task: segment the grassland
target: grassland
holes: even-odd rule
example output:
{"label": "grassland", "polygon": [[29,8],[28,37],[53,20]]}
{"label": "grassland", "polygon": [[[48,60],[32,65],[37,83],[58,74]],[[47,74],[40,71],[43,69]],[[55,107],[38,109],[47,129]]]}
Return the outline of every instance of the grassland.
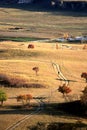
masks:
{"label": "grassland", "polygon": [[[27,47],[29,43],[30,42],[19,42],[5,41],[0,43],[0,49],[1,47],[0,54],[0,74],[5,74],[12,78],[17,78],[26,80],[30,86],[29,88],[16,88],[14,87],[12,88],[4,86],[1,86],[1,90],[2,89],[7,93],[8,97],[8,98],[18,96],[16,95],[31,93],[34,97],[40,95],[46,95],[50,96],[51,95],[52,96],[45,101],[48,102],[54,102],[58,103],[65,102],[67,101],[62,97],[62,94],[57,91],[58,86],[62,84],[62,80],[57,80],[59,79],[52,66],[52,62],[59,64],[61,68],[61,70],[65,77],[70,80],[69,86],[72,90],[72,92],[68,95],[71,96],[72,100],[76,100],[80,98],[81,92],[84,88],[86,85],[85,81],[80,77],[81,73],[86,71],[87,63],[87,57],[83,56],[87,54],[87,50],[82,50],[83,46],[82,44],[76,45],[72,44],[71,49],[67,48],[61,48],[60,44],[58,49],[56,49],[56,43],[46,43],[32,42],[36,48],[32,49],[28,49]],[[0,125],[2,130],[3,130],[10,125],[19,118],[23,117],[24,113],[27,114],[28,111],[29,113],[29,110],[25,112],[21,112],[12,111],[12,109],[7,107],[7,109],[6,110],[6,106],[10,106],[21,105],[21,102],[17,103],[16,99],[8,99],[5,103],[3,108],[0,109],[1,113],[0,120],[1,124],[5,123],[6,125],[4,126]],[[35,72],[31,69],[35,66],[38,66],[40,70],[39,71],[38,76],[36,76]],[[50,117],[49,114],[47,114],[43,113],[43,118],[50,121]],[[53,122],[54,121],[59,121],[59,117],[51,116]],[[23,129],[27,129],[28,125],[26,122],[22,125]],[[39,84],[46,87],[38,88],[34,87],[39,85],[37,84]],[[39,119],[40,119],[42,115],[39,115],[35,117]],[[69,122],[68,118],[72,118],[70,117],[66,117],[66,121],[64,122]],[[71,119],[73,123],[77,121],[75,117],[73,121],[73,119]],[[22,126],[20,126],[16,129],[20,130]],[[5,109],[6,113],[4,115],[3,112]],[[7,121],[7,117],[9,119],[13,119]],[[84,122],[86,120],[82,119],[83,123]],[[31,104],[35,102],[36,101],[32,101]],[[63,117],[61,117],[61,122],[63,119]],[[68,43],[67,46],[71,46]],[[3,119],[2,121],[2,117],[4,117]],[[10,115],[7,114],[10,113]]]}
{"label": "grassland", "polygon": [[57,37],[62,36],[62,34],[67,32],[71,34],[72,35],[81,35],[85,33],[87,33],[87,13],[85,12],[76,12],[64,11],[56,10],[58,11],[51,9],[53,10],[41,9],[42,8],[35,6],[37,7],[28,6],[25,8],[26,7],[22,5],[20,6],[13,6],[13,9],[11,4],[11,6],[5,5],[5,9],[3,5],[0,9],[0,36],[6,36],[13,37],[11,36],[18,37],[30,37],[49,38],[53,38]]}
{"label": "grassland", "polygon": [[[61,93],[57,92],[58,87],[62,82],[57,75],[52,66],[52,62],[59,64],[62,72],[69,81],[70,79],[69,86],[73,91],[68,95],[74,100],[79,99],[86,84],[84,79],[81,79],[81,73],[87,71],[87,49],[83,50],[83,44],[66,44],[58,43],[58,49],[56,49],[56,43],[37,42],[29,41],[25,42],[5,41],[0,41],[0,74],[5,74],[12,78],[21,78],[27,81],[30,85],[34,84],[34,87],[24,88],[17,88],[13,87],[13,88],[5,86],[0,87],[8,94],[8,98],[18,96],[16,95],[30,93],[34,96],[48,95],[50,98],[47,99],[46,102],[52,102],[57,103],[66,102]],[[68,32],[74,35],[80,35],[83,33],[87,33],[87,20],[86,13],[73,12],[59,12],[61,11],[56,12],[46,11],[44,12],[40,10],[23,10],[22,8],[16,9],[18,8],[6,8],[0,7],[0,36],[2,37],[6,36],[9,37],[24,37],[47,38],[55,38],[63,35],[64,32]],[[5,103],[3,107],[0,107],[0,130],[4,130],[10,125],[27,114],[29,114],[30,110],[26,109],[18,111],[7,106],[14,106],[21,105],[21,103],[17,103],[16,99],[8,99]],[[29,124],[33,125],[39,121],[46,122],[75,122],[81,118],[81,121],[86,123],[87,119],[83,118],[76,117],[72,117],[61,112],[59,112],[59,115],[53,116],[51,112],[48,114],[44,112],[40,114],[36,115],[32,118],[15,129],[18,130],[22,130],[20,129],[26,130]],[[38,77],[35,73],[32,68],[38,65],[39,69]],[[28,44],[34,44],[35,48],[33,49],[28,49]],[[35,88],[37,84],[43,85],[46,87],[39,88]],[[15,27],[19,27],[21,29],[16,30]],[[32,101],[31,104],[32,104],[36,101]]]}

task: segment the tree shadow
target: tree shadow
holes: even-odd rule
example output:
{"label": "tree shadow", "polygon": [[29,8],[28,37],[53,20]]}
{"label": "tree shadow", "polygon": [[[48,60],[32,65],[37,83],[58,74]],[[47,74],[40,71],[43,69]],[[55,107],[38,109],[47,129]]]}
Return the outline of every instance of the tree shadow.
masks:
{"label": "tree shadow", "polygon": [[13,115],[17,114],[21,114],[25,115],[30,114],[38,108],[36,106],[32,107],[27,104],[25,105],[14,105],[6,106],[2,106],[0,109],[0,115],[8,115],[13,114]]}
{"label": "tree shadow", "polygon": [[80,100],[76,100],[76,101],[67,102],[63,103],[53,103],[47,104],[45,110],[44,108],[44,113],[50,115],[50,114],[54,116],[66,116],[67,115],[73,117],[71,116],[86,118],[87,120],[87,107],[85,107],[85,106],[81,104]]}
{"label": "tree shadow", "polygon": [[[0,109],[0,115],[4,115],[9,114],[7,115],[14,114],[22,114],[24,115],[31,114],[31,113],[36,111],[38,112],[40,110],[39,116],[40,115],[45,115],[43,114],[48,115],[49,115],[61,117],[61,116],[63,117],[67,117],[67,116],[72,118],[73,117],[83,118],[87,119],[87,107],[85,107],[85,106],[81,104],[80,100],[76,100],[76,101],[61,103],[47,103],[42,106],[39,107],[38,108],[37,104],[31,104],[30,108],[28,105],[24,105],[23,107],[23,105],[5,106],[1,108]],[[37,111],[37,107],[38,109],[38,111]]]}
{"label": "tree shadow", "polygon": [[56,79],[56,80],[68,82],[77,82],[79,81],[68,79],[68,80],[57,78]]}
{"label": "tree shadow", "polygon": [[49,123],[51,122],[47,123],[48,122],[36,122],[38,123],[32,126],[28,127],[27,126],[28,130],[78,130],[76,129],[81,130],[86,130],[87,126],[87,125],[86,125],[83,123],[79,121],[75,122],[77,123],[68,123],[54,122]]}
{"label": "tree shadow", "polygon": [[78,17],[87,17],[87,11],[85,9],[81,10],[71,10],[71,7],[70,9],[66,8],[65,9],[56,7],[55,8],[53,7],[49,4],[43,4],[43,2],[41,3],[42,2],[38,3],[26,4],[16,4],[18,3],[12,4],[6,4],[0,3],[0,8],[11,8],[24,10],[33,12],[37,11],[38,12],[48,12],[52,15],[59,15],[66,16],[70,16],[73,17],[71,16]]}

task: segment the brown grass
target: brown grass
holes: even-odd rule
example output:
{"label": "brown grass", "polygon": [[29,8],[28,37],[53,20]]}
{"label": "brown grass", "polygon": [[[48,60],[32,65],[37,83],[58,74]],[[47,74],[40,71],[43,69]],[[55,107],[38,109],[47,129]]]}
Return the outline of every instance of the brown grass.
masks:
{"label": "brown grass", "polygon": [[[69,94],[72,98],[72,100],[80,99],[79,98],[82,93],[81,92],[84,88],[86,84],[85,82],[80,76],[82,72],[86,72],[87,64],[87,59],[86,54],[87,56],[87,51],[82,49],[83,45],[67,45],[72,47],[71,49],[65,48],[61,48],[59,44],[59,50],[56,49],[56,44],[54,43],[44,43],[34,42],[35,48],[34,50],[28,50],[27,45],[30,43],[17,43],[16,45],[16,42],[2,42],[0,45],[0,47],[6,49],[6,47],[7,43],[9,47],[8,52],[11,44],[11,49],[19,49],[23,51],[30,51],[31,53],[36,52],[39,54],[40,53],[44,54],[42,56],[41,54],[36,58],[35,54],[33,57],[21,57],[21,59],[20,59],[17,57],[13,58],[6,60],[4,55],[3,59],[0,60],[0,73],[3,74],[7,75],[9,78],[11,75],[11,78],[14,77],[14,79],[22,79],[28,82],[30,84],[28,85],[35,84],[40,84],[45,86],[45,88],[14,88],[6,88],[2,86],[1,90],[2,89],[7,93],[8,97],[14,97],[20,94],[26,94],[31,93],[34,97],[37,96],[45,95],[52,96],[48,99],[44,101],[48,102],[65,102],[65,100],[62,96],[57,90],[58,86],[62,84],[62,82],[57,76],[52,66],[52,62],[59,64],[64,75],[67,79],[71,80],[69,84],[70,89],[71,87],[72,92]],[[9,115],[7,114],[3,114],[0,116],[0,125],[2,130],[13,123],[13,122],[17,120],[17,117],[21,118],[23,115],[19,113],[20,114],[13,114],[13,113]],[[18,102],[14,99],[8,99],[5,103],[4,105],[6,106],[11,105],[16,106],[14,105],[19,105],[22,103],[16,103]],[[51,117],[50,119],[50,116],[43,115],[42,118],[44,118],[46,120],[53,120],[57,121],[60,119],[57,117]],[[38,76],[32,71],[33,66],[34,67],[37,66],[39,67],[39,71]],[[1,124],[3,124],[3,123],[7,125],[4,128]],[[41,116],[37,116],[38,120],[40,120]],[[23,127],[25,130],[26,125],[25,123]],[[64,122],[64,118],[60,120]],[[19,44],[22,44],[20,47]],[[21,127],[17,128],[20,129],[21,129]],[[36,101],[32,101],[32,103],[34,102]],[[7,118],[9,119],[7,122]],[[17,80],[20,81],[21,83],[21,80]],[[68,118],[67,121],[69,121]],[[3,116],[3,121],[2,119]],[[53,94],[52,92],[53,90]]]}
{"label": "brown grass", "polygon": [[[35,56],[31,57],[28,59],[28,57],[24,57],[27,59],[25,61],[24,58],[18,59],[18,57],[14,59],[11,58],[11,61],[10,59],[6,60],[0,60],[0,63],[1,73],[5,73],[7,75],[11,74],[14,78],[19,77],[23,78],[21,79],[25,79],[30,83],[37,83],[44,84],[47,88],[48,86],[51,87],[53,90],[53,88],[58,87],[59,84],[61,84],[61,81],[55,79],[58,78],[53,69],[52,66],[51,62],[54,62],[59,64],[63,73],[67,79],[72,80],[77,82],[70,82],[70,86],[73,90],[73,93],[78,91],[80,93],[84,86],[85,88],[85,83],[83,79],[80,78],[81,73],[86,71],[87,59],[87,57],[85,56],[87,53],[87,51],[86,50],[82,50],[83,45],[75,45],[75,49],[73,44],[72,49],[66,49],[68,48],[63,49],[59,48],[60,49],[56,50],[55,43],[34,43],[35,45],[35,49],[31,51],[31,53],[36,52],[39,54],[42,53],[45,55],[38,55],[37,59]],[[29,44],[25,43],[21,46],[20,46],[14,42],[8,42],[8,46],[11,44],[15,51],[15,48],[20,48],[23,50],[29,51],[27,47],[27,45]],[[38,66],[40,70],[39,71],[38,76],[36,76],[32,69],[34,66]],[[7,44],[5,41],[3,45]],[[2,43],[1,46],[2,48]]]}
{"label": "brown grass", "polygon": [[[33,51],[28,49],[28,44],[33,42],[15,42],[7,41],[5,42],[0,42],[0,73],[3,74],[7,75],[7,77],[11,76],[10,79],[14,76],[14,79],[22,79],[30,84],[28,85],[35,84],[45,85],[45,88],[15,88],[4,87],[3,84],[0,88],[4,90],[7,94],[8,98],[17,96],[18,95],[31,93],[34,97],[40,95],[38,96],[47,95],[51,97],[46,100],[46,102],[65,102],[65,100],[62,96],[57,90],[58,86],[62,84],[62,82],[56,74],[52,66],[52,62],[59,64],[61,68],[61,70],[66,78],[70,80],[69,85],[69,86],[72,90],[72,91],[69,96],[71,96],[72,100],[74,100],[79,99],[79,98],[82,93],[81,91],[83,90],[86,85],[85,81],[80,77],[81,73],[87,71],[87,50],[82,49],[84,45],[80,44],[65,44],[61,49],[61,43],[58,43],[59,48],[56,51],[56,43],[34,42],[33,43],[35,47]],[[75,36],[78,35],[82,35],[82,33],[86,33],[87,29],[87,15],[86,13],[70,12],[59,12],[61,11],[55,12],[49,12],[31,11],[27,10],[25,11],[20,9],[10,8],[0,8],[0,36],[29,37],[51,38],[51,39],[63,36],[63,34],[67,32]],[[17,128],[15,129],[18,130],[22,130],[20,129],[26,130],[26,127],[30,125],[29,124],[33,125],[38,122],[40,121],[44,122],[75,122],[79,119],[77,118],[66,116],[55,116],[43,114],[40,115],[36,115],[32,118],[27,121]],[[9,126],[16,121],[17,121],[26,114],[26,112],[20,113],[21,112],[16,113],[16,111],[9,110],[4,108],[0,108],[0,130],[4,130]],[[21,105],[21,103],[17,103],[16,99],[9,99],[5,102],[4,106],[10,106]],[[38,66],[40,70],[39,71],[38,76],[36,76],[32,69],[34,66]],[[19,27],[23,29],[15,30],[15,27]],[[65,45],[72,47],[70,48],[72,49],[68,49]],[[85,120],[83,121],[87,123],[87,119],[83,119]],[[36,54],[37,52],[38,56],[36,57],[35,53]],[[32,56],[28,54],[33,54]],[[22,80],[18,80],[18,82],[21,81]],[[32,101],[32,103],[34,102],[36,101]],[[10,29],[13,28],[13,30]],[[28,113],[29,115],[29,110]]]}
{"label": "brown grass", "polygon": [[[85,13],[77,12],[63,11],[65,12],[57,11],[43,12],[37,11],[33,9],[32,11],[26,10],[25,12],[23,9],[7,8],[0,8],[0,17],[0,34],[4,36],[25,36],[29,37],[29,36],[49,38],[54,38],[64,35],[62,34],[67,32],[74,35],[81,35],[82,33],[86,33],[87,27],[87,15],[85,11]],[[17,27],[21,28],[23,29],[15,30],[15,29]],[[15,28],[12,30],[9,28],[11,28]]]}

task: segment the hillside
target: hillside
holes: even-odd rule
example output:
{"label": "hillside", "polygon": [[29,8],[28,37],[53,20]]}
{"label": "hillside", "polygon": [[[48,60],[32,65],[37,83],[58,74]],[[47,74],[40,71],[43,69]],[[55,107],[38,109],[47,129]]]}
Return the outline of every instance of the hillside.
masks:
{"label": "hillside", "polygon": [[[42,124],[49,124],[55,122],[59,123],[60,125],[66,123],[71,127],[70,123],[78,123],[78,124],[82,123],[82,125],[86,124],[86,130],[87,126],[87,110],[81,105],[80,98],[84,89],[87,84],[84,78],[81,77],[82,72],[87,72],[87,45],[82,44],[78,42],[79,43],[69,43],[71,44],[60,42],[55,42],[54,39],[60,37],[60,38],[64,36],[64,34],[68,33],[72,36],[81,36],[87,34],[87,12],[62,10],[56,10],[52,8],[43,8],[38,5],[33,6],[31,5],[26,5],[0,4],[0,90],[3,90],[7,95],[8,100],[4,102],[3,106],[0,106],[0,130],[4,130],[11,126],[13,126],[17,123],[19,123],[21,119],[23,122],[14,129],[17,130],[30,130],[29,127],[37,126],[38,122],[42,122]],[[21,100],[18,103],[17,96],[23,95],[27,95],[30,94],[34,97],[30,102],[30,104],[25,101]],[[71,90],[65,97],[63,93],[59,92],[59,86],[63,85],[65,82]],[[37,74],[33,69],[35,67],[39,67],[39,70]],[[52,39],[54,42],[47,42],[46,39]],[[34,48],[28,48],[29,44],[34,45]],[[24,121],[22,119],[26,117],[30,117]],[[62,74],[62,79],[61,76],[61,72]]]}
{"label": "hillside", "polygon": [[63,33],[68,33],[73,36],[77,36],[87,34],[87,12],[82,12],[64,11],[60,11],[48,9],[42,9],[38,6],[34,6],[24,5],[19,6],[17,5],[7,5],[4,7],[3,5],[0,9],[0,37],[6,36],[9,37],[27,37],[44,38],[54,38],[61,37],[65,34]]}
{"label": "hillside", "polygon": [[[0,88],[6,92],[8,96],[8,100],[5,102],[3,107],[0,107],[0,130],[4,130],[15,122],[16,122],[25,116],[34,111],[33,108],[35,108],[35,103],[37,106],[39,101],[33,100],[31,102],[32,107],[25,106],[25,107],[22,106],[22,102],[17,102],[16,98],[14,98],[18,95],[23,94],[29,94],[29,93],[33,95],[33,97],[47,97],[47,98],[43,100],[46,104],[47,108],[38,113],[32,117],[34,118],[29,119],[26,121],[22,123],[15,129],[18,130],[24,129],[26,130],[29,125],[36,125],[34,124],[40,121],[45,122],[52,122],[75,123],[75,122],[80,120],[84,123],[87,123],[87,120],[81,112],[82,111],[78,111],[80,117],[78,117],[76,110],[72,109],[72,107],[70,109],[65,106],[66,107],[61,108],[61,107],[60,103],[64,103],[72,101],[79,100],[81,95],[82,95],[82,91],[86,85],[86,84],[85,80],[81,78],[81,74],[82,72],[86,72],[87,64],[87,50],[83,50],[83,45],[81,44],[75,45],[77,44],[58,44],[60,48],[56,49],[56,43],[48,43],[42,42],[36,41],[38,42],[32,42],[33,45],[34,43],[35,48],[33,49],[29,49],[27,45],[32,43],[30,42],[22,42],[2,41],[4,42],[0,42],[0,78],[4,79],[5,75],[9,78],[6,79],[12,79],[13,83],[15,83],[11,88],[8,83],[8,87],[4,81],[4,85],[3,87],[2,83]],[[69,80],[69,86],[72,91],[68,94],[67,99],[63,97],[62,93],[58,92],[58,88],[60,84],[61,86],[65,81],[61,80],[59,76],[58,77],[58,72],[53,68],[52,63],[59,64],[61,68],[61,71],[65,77]],[[39,68],[39,70],[38,75],[36,75],[35,72],[31,69],[36,66],[40,67]],[[28,85],[23,87],[24,81],[26,81]],[[65,112],[64,113],[62,109],[65,108]],[[71,110],[73,110],[73,113],[71,114]],[[73,103],[72,105],[70,105],[74,107]]]}

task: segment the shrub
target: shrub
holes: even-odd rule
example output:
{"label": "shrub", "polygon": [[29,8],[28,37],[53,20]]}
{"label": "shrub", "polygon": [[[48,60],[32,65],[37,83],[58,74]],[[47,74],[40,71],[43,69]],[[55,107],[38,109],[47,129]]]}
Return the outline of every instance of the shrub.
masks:
{"label": "shrub", "polygon": [[22,101],[22,102],[24,106],[24,101],[29,104],[30,104],[30,100],[34,98],[33,97],[31,94],[20,94],[22,95],[18,95],[16,99],[17,99],[17,102]]}
{"label": "shrub", "polygon": [[86,124],[85,126],[85,124],[81,122],[71,123],[61,123],[57,122],[47,123],[41,122],[43,123],[39,122],[34,126],[30,127],[28,127],[28,130],[78,130],[76,129],[81,130],[79,129],[84,130],[86,130],[87,126]]}
{"label": "shrub", "polygon": [[25,79],[18,77],[16,77],[8,76],[4,74],[0,74],[0,85],[2,85],[6,87],[14,87],[18,88],[22,87],[31,88],[45,88],[45,85],[37,83],[38,84],[34,83],[30,83]]}
{"label": "shrub", "polygon": [[9,78],[8,81],[9,85],[8,83],[8,86],[15,87],[25,87],[27,84],[25,80],[24,79],[16,78]]}
{"label": "shrub", "polygon": [[8,76],[4,74],[0,74],[0,85],[3,85],[9,87],[22,87],[27,85],[25,80],[20,78]]}
{"label": "shrub", "polygon": [[46,130],[46,128],[45,123],[38,122],[35,126],[33,126],[29,127],[29,130]]}
{"label": "shrub", "polygon": [[87,83],[87,73],[85,72],[84,71],[81,75],[81,78],[84,78]]}
{"label": "shrub", "polygon": [[82,92],[83,92],[83,95],[81,97],[81,103],[85,105],[86,107],[87,105],[87,85]]}
{"label": "shrub", "polygon": [[61,85],[63,86],[59,86],[58,91],[62,93],[63,95],[66,94],[70,93],[71,91],[71,89],[67,86],[66,85],[66,84]]}
{"label": "shrub", "polygon": [[28,47],[29,48],[33,49],[34,47],[34,45],[33,44],[29,44]]}
{"label": "shrub", "polygon": [[4,74],[0,74],[0,84],[2,85],[5,84],[3,85],[9,84],[8,77]]}
{"label": "shrub", "polygon": [[0,97],[1,107],[3,104],[3,102],[7,100],[7,96],[5,92],[2,90],[0,90]]}

